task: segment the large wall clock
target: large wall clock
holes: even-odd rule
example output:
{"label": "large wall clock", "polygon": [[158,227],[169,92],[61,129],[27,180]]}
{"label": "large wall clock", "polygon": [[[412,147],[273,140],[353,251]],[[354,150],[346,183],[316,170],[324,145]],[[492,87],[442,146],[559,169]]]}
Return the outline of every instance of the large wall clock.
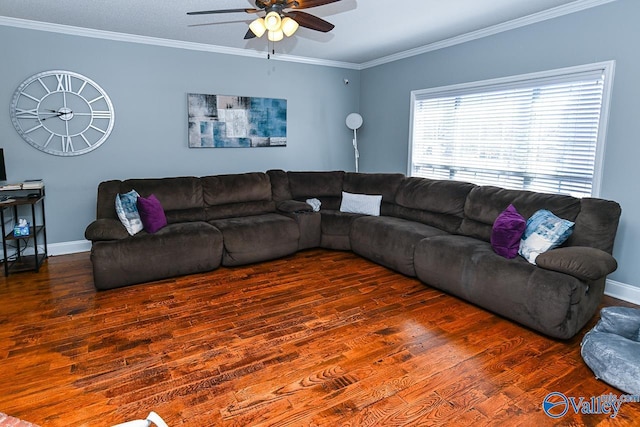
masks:
{"label": "large wall clock", "polygon": [[46,153],[61,156],[73,156],[87,153],[99,147],[108,137],[113,129],[115,116],[112,103],[106,92],[92,80],[78,73],[58,70],[40,72],[28,78],[18,86],[13,96],[10,111],[12,123],[22,138],[32,146]]}

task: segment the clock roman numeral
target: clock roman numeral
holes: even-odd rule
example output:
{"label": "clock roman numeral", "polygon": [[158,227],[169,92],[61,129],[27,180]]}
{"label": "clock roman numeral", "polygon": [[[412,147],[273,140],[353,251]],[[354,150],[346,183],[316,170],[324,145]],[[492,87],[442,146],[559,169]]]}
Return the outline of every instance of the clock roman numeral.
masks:
{"label": "clock roman numeral", "polygon": [[62,151],[65,152],[73,152],[74,150],[73,144],[72,142],[72,138],[68,136],[62,136]]}
{"label": "clock roman numeral", "polygon": [[28,110],[24,109],[17,108],[16,111],[16,117],[22,119],[37,119],[38,117],[38,113],[37,108]]}
{"label": "clock roman numeral", "polygon": [[67,74],[56,74],[57,83],[57,87],[56,90],[59,91],[68,91],[66,92],[72,91],[71,82],[71,76]]}
{"label": "clock roman numeral", "polygon": [[100,119],[110,119],[111,117],[111,112],[109,111],[94,111],[92,112],[93,118]]}

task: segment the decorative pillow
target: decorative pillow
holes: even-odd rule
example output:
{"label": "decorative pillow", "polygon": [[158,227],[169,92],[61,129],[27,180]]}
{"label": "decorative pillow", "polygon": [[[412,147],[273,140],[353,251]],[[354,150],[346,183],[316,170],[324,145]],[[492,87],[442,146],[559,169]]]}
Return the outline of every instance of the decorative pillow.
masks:
{"label": "decorative pillow", "polygon": [[490,241],[493,249],[497,254],[509,259],[515,258],[518,254],[521,238],[525,230],[526,224],[526,220],[519,214],[514,206],[511,203],[496,219],[494,222]]}
{"label": "decorative pillow", "polygon": [[150,233],[154,233],[167,225],[167,219],[163,207],[155,195],[151,194],[146,198],[140,196],[137,200],[137,205],[142,223],[146,232]]}
{"label": "decorative pillow", "polygon": [[134,235],[143,229],[143,225],[141,221],[136,202],[139,195],[134,189],[129,192],[124,194],[116,194],[115,206],[116,212],[120,220],[130,235]]}
{"label": "decorative pillow", "polygon": [[542,253],[559,246],[566,241],[573,231],[574,222],[562,219],[556,216],[552,212],[542,209],[532,215],[527,222],[525,230],[520,243],[519,254],[532,264],[536,264],[535,259]]}
{"label": "decorative pillow", "polygon": [[365,214],[365,215],[378,216],[380,215],[380,208],[382,197],[382,195],[372,195],[348,193],[343,191],[342,194],[342,199],[340,207],[341,212]]}

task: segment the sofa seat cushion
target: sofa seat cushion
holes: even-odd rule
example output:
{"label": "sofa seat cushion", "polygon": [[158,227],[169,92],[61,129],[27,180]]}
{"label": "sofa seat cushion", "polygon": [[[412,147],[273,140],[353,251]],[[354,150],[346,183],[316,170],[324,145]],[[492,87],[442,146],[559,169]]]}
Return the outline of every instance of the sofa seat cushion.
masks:
{"label": "sofa seat cushion", "polygon": [[384,216],[376,217],[365,216],[355,219],[351,227],[350,238],[352,250],[359,255],[409,276],[415,276],[414,261],[414,249],[416,244],[426,237],[448,234],[432,226],[404,219]]}
{"label": "sofa seat cushion", "polygon": [[272,213],[260,215],[213,220],[209,222],[223,233],[224,248],[222,264],[226,266],[235,266],[273,259],[297,252],[300,234],[297,222],[293,219],[283,215]]}
{"label": "sofa seat cushion", "polygon": [[190,222],[192,223],[170,224],[152,235],[143,231],[133,236],[123,239],[108,241],[94,241],[92,245],[91,258],[93,264],[94,282],[97,289],[107,289],[187,274],[214,270],[220,266],[222,257],[222,232],[206,222]]}
{"label": "sofa seat cushion", "polygon": [[[539,331],[556,338],[569,338],[579,331],[592,315],[591,304],[596,304],[600,297],[588,295],[589,286],[573,276],[537,267],[520,257],[513,259],[506,259],[495,253],[488,242],[460,235],[434,236],[421,240],[416,246],[414,259],[417,278],[427,284],[452,294]],[[595,286],[592,294],[596,293],[600,286]],[[589,301],[580,301],[586,297]]]}
{"label": "sofa seat cushion", "polygon": [[321,209],[321,241],[320,246],[324,248],[338,250],[351,250],[351,247],[349,235],[352,223],[355,219],[363,216],[359,214],[348,213],[337,210],[329,210]]}

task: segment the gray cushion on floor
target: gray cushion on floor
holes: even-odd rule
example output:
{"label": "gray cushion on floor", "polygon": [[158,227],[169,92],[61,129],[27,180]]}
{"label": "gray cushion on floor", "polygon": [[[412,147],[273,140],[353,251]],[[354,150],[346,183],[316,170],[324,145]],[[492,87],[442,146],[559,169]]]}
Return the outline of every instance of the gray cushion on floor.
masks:
{"label": "gray cushion on floor", "polygon": [[601,318],[594,328],[584,336],[581,346],[581,354],[585,362],[592,370],[596,377],[617,388],[629,394],[640,395],[640,344],[639,340],[640,320],[640,310],[627,307],[606,307],[601,310]]}

